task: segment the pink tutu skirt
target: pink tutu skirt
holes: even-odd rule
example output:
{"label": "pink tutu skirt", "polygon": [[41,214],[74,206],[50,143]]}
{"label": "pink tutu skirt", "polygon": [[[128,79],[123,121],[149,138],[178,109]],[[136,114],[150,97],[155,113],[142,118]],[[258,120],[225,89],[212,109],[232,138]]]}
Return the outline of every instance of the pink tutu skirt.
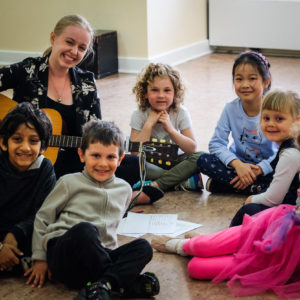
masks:
{"label": "pink tutu skirt", "polygon": [[233,254],[233,258],[229,263],[213,280],[213,282],[218,282],[229,279],[228,285],[235,296],[243,296],[256,294],[268,290],[272,290],[281,297],[300,297],[300,219],[293,212],[295,206],[287,205],[281,205],[266,210],[254,216],[250,217],[246,215],[242,224],[240,240],[237,252]]}

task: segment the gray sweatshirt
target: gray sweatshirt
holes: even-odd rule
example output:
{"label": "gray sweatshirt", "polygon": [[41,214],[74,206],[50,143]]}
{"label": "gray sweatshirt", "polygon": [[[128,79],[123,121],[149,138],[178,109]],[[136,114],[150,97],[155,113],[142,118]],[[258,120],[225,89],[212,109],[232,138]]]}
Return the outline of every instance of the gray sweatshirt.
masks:
{"label": "gray sweatshirt", "polygon": [[69,174],[60,178],[52,191],[46,199],[37,214],[35,219],[32,246],[32,259],[37,260],[46,260],[47,242],[52,238],[61,236],[65,233],[72,227],[81,222],[89,222],[98,228],[103,246],[113,249],[117,247],[117,237],[116,230],[130,202],[132,191],[130,185],[123,180],[114,176],[103,182],[99,182],[94,179],[85,170],[81,173]]}

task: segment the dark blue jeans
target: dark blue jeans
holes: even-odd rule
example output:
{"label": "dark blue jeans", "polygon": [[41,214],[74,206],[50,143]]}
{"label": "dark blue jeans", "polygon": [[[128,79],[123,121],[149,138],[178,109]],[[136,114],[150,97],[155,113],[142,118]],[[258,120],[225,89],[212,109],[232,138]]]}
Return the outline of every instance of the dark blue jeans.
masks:
{"label": "dark blue jeans", "polygon": [[119,247],[113,250],[105,248],[101,245],[99,233],[95,226],[87,222],[83,222],[74,226],[63,235],[57,238],[54,238],[48,241],[47,258],[48,264],[54,279],[65,284],[71,288],[80,288],[84,286],[90,281],[92,282],[97,281],[108,282],[112,285],[112,289],[117,291],[121,288],[125,288],[133,282],[148,262],[152,259],[153,251],[149,243],[143,239],[138,239]]}
{"label": "dark blue jeans", "polygon": [[[197,162],[200,172],[217,181],[228,186],[228,192],[233,192],[234,190],[230,182],[233,179],[238,175],[235,172],[234,168],[225,166],[215,155],[204,153],[198,158]],[[240,192],[248,195],[260,193],[266,190],[270,184],[273,178],[273,173],[272,173],[265,176],[259,175],[252,185],[248,186],[245,190]]]}

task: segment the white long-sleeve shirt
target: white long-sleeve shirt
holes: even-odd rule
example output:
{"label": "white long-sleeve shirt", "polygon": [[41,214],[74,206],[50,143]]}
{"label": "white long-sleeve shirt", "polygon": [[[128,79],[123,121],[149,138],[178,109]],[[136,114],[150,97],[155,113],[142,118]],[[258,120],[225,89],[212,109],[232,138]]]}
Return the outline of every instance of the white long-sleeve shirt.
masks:
{"label": "white long-sleeve shirt", "polygon": [[293,180],[296,174],[300,172],[300,151],[295,148],[288,148],[283,150],[280,154],[279,160],[275,169],[275,173],[272,181],[268,189],[263,193],[255,195],[252,198],[251,203],[263,204],[270,207],[276,206],[282,203],[283,200],[288,191]]}

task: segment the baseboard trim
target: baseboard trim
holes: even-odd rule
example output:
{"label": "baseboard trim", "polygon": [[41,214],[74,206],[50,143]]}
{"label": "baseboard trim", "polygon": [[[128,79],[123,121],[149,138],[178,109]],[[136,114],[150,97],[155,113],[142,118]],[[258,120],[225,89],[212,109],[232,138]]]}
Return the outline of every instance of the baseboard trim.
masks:
{"label": "baseboard trim", "polygon": [[[179,48],[163,53],[159,55],[147,58],[147,57],[142,58],[130,57],[118,57],[119,69],[119,73],[139,73],[148,63],[152,62],[156,62],[166,63],[174,66],[196,58],[213,52],[213,48],[209,46],[209,40],[201,40],[201,41]],[[0,65],[9,65],[23,60],[28,57],[35,57],[43,55],[41,52],[28,52],[16,51],[0,50]]]}
{"label": "baseboard trim", "polygon": [[32,52],[18,51],[0,50],[0,65],[8,65],[19,62],[23,60],[28,57],[37,57],[42,55],[42,52]]}
{"label": "baseboard trim", "polygon": [[209,45],[209,40],[204,40],[179,48],[175,49],[159,55],[147,58],[122,57],[118,57],[119,67],[119,73],[139,73],[148,63],[153,62],[158,63],[156,62],[166,63],[175,66],[185,62],[208,54],[213,52],[213,49]]}

